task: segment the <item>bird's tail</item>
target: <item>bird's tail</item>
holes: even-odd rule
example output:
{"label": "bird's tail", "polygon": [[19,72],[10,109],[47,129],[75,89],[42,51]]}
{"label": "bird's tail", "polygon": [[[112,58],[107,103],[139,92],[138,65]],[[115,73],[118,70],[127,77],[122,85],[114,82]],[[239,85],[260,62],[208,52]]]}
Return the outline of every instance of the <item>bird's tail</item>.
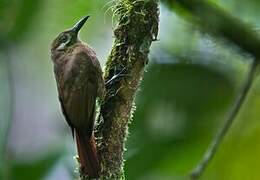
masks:
{"label": "bird's tail", "polygon": [[80,165],[81,173],[83,173],[83,174],[93,178],[97,178],[99,176],[100,172],[100,166],[95,143],[94,135],[93,135],[89,138],[88,134],[76,131],[76,137],[77,147]]}

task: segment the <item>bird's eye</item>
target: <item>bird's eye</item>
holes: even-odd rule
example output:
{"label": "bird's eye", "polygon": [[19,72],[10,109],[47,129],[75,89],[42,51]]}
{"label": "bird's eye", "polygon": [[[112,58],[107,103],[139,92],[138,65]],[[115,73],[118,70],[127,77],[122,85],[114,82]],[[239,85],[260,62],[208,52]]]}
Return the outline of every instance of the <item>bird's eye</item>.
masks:
{"label": "bird's eye", "polygon": [[69,46],[71,40],[71,36],[68,34],[62,34],[58,39],[57,46],[56,50],[63,50],[67,47]]}
{"label": "bird's eye", "polygon": [[64,43],[68,41],[68,36],[67,35],[63,35],[63,37],[62,35],[59,41],[61,42],[59,43]]}

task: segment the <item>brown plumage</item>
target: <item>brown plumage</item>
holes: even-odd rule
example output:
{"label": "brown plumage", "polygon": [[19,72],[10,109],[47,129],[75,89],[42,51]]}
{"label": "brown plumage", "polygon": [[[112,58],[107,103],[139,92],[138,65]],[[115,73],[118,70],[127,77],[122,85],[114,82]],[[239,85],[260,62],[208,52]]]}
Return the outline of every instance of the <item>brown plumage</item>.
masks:
{"label": "brown plumage", "polygon": [[100,170],[100,166],[96,150],[95,140],[93,133],[93,128],[95,120],[95,105],[97,97],[102,97],[104,92],[104,82],[100,65],[95,53],[89,46],[78,39],[78,33],[88,18],[88,15],[82,19],[71,29],[60,33],[57,38],[52,42],[51,55],[54,65],[54,70],[61,107],[66,120],[72,131],[73,137],[75,133],[80,164],[82,173],[91,177],[98,177]]}

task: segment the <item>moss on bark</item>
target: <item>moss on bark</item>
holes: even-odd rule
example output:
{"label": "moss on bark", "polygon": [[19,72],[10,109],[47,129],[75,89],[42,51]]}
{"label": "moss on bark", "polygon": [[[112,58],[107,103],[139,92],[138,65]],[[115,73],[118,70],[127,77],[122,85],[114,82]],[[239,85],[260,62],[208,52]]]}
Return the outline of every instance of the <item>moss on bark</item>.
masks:
{"label": "moss on bark", "polygon": [[108,84],[106,88],[107,91],[104,102],[101,107],[102,120],[97,127],[97,134],[99,155],[102,166],[102,173],[100,179],[124,179],[123,167],[124,163],[123,154],[125,150],[125,143],[128,132],[128,125],[131,120],[132,114],[134,110],[134,97],[143,74],[144,66],[147,64],[149,51],[152,42],[156,39],[158,31],[158,4],[157,0],[120,0],[116,2],[115,7],[118,18],[118,23],[117,27],[114,31],[115,40],[110,54],[107,61],[104,76],[106,81],[107,81],[119,72],[123,72],[123,76],[120,77]]}

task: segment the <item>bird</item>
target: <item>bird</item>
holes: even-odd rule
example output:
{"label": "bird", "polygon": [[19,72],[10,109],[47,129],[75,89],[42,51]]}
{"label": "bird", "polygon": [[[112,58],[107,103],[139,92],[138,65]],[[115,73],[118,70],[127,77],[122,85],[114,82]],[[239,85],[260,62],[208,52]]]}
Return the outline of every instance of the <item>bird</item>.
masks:
{"label": "bird", "polygon": [[99,157],[98,159],[96,144],[93,130],[94,128],[96,108],[96,99],[104,97],[105,87],[104,80],[102,74],[102,69],[96,54],[94,50],[87,44],[80,40],[79,35],[80,30],[89,18],[89,16],[85,16],[78,21],[73,27],[60,33],[53,41],[51,45],[51,57],[53,64],[59,99],[63,114],[68,124],[71,129],[73,138],[75,136],[81,175],[96,178],[100,175],[101,167]]}

